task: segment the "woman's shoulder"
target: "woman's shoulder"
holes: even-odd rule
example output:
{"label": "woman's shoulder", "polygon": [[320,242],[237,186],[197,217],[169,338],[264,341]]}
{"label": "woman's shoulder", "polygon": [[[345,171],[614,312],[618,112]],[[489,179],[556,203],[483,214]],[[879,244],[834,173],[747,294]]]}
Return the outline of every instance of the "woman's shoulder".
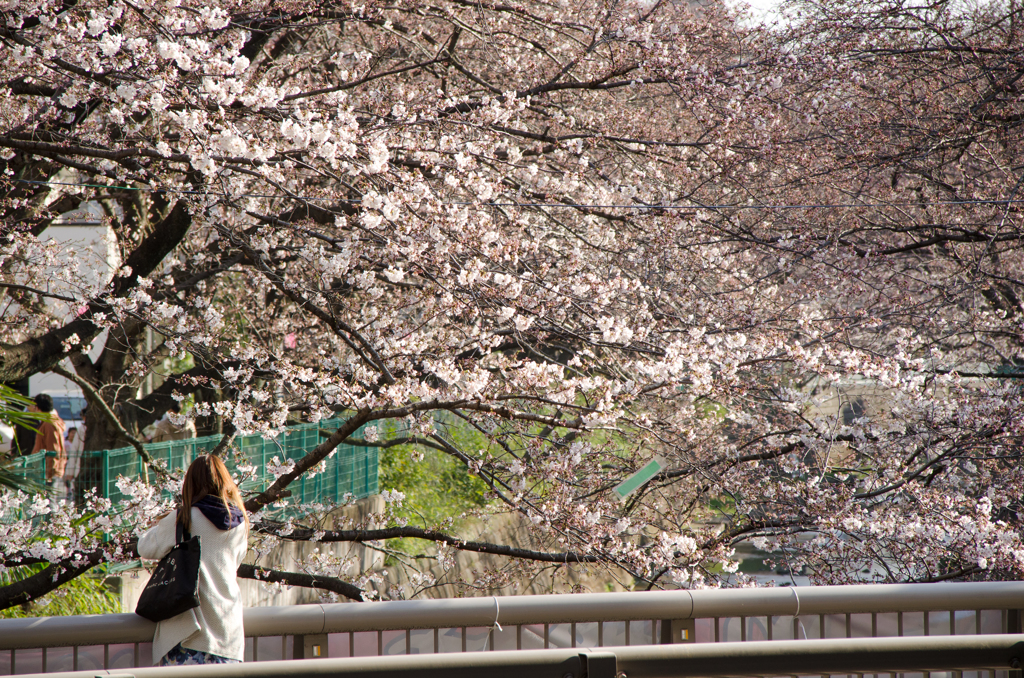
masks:
{"label": "woman's shoulder", "polygon": [[194,527],[192,532],[203,537],[211,537],[225,540],[244,539],[247,535],[247,530],[244,522],[226,529],[216,524],[207,517],[201,509],[194,506],[191,509],[191,519]]}

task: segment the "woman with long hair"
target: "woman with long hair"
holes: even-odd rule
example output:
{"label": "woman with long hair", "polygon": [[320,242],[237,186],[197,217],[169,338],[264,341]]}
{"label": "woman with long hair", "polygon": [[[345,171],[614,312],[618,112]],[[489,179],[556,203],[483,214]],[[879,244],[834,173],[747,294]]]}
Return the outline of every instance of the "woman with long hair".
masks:
{"label": "woman with long hair", "polygon": [[153,658],[160,665],[204,664],[241,662],[244,658],[243,610],[236,572],[248,549],[248,519],[240,493],[223,462],[215,455],[201,455],[189,466],[182,486],[182,508],[159,519],[138,541],[138,552],[142,558],[157,560],[166,555],[176,543],[178,523],[186,533],[200,537],[199,606],[157,624],[153,645]]}

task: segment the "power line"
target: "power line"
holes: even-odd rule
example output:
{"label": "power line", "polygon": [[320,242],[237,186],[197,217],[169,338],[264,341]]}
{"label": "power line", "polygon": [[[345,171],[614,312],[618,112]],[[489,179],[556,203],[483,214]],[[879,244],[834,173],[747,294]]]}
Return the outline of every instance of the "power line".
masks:
{"label": "power line", "polygon": [[[681,205],[643,204],[586,204],[557,202],[552,203],[488,202],[442,202],[443,205],[471,206],[563,208],[657,210],[775,210],[905,207],[972,205],[1006,205],[1024,203],[1024,199],[976,199],[972,200],[931,201],[927,202],[916,201],[879,203],[792,204],[780,205],[705,205],[699,204]],[[168,188],[157,188],[81,183],[12,179],[17,182],[39,185],[68,186],[86,188],[90,187],[188,195],[207,195],[237,198],[259,198],[272,199],[281,198],[308,201],[326,201],[359,204],[362,200],[305,196],[254,194],[235,194]]]}

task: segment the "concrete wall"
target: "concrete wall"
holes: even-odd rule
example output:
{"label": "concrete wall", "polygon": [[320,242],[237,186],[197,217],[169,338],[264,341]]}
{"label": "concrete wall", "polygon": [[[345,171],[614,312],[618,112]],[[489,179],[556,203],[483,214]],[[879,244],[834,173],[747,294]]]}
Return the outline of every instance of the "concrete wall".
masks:
{"label": "concrete wall", "polygon": [[[351,567],[339,575],[346,576],[383,568],[384,560],[380,553],[358,544],[344,543],[331,544],[281,541],[259,560],[259,565],[272,569],[291,572],[302,572],[304,563],[310,562],[316,555],[321,555],[351,561]],[[246,579],[238,579],[243,602],[246,607],[283,606],[321,601],[321,594],[313,589],[298,587],[287,587]],[[121,574],[121,609],[125,612],[133,611],[149,577],[149,570],[139,569]],[[382,512],[385,504],[378,494],[359,501],[349,507],[338,509],[333,516],[339,527],[346,522],[360,523],[368,514]],[[251,551],[246,563],[254,564],[255,554]],[[313,552],[319,548],[319,554]]]}
{"label": "concrete wall", "polygon": [[[627,590],[630,579],[624,572],[611,573],[597,566],[545,564],[537,568],[528,563],[500,556],[453,550],[452,566],[444,571],[434,558],[399,558],[385,564],[385,556],[379,551],[358,544],[340,543],[335,544],[281,541],[259,559],[259,565],[280,571],[299,572],[316,557],[325,557],[348,562],[336,575],[353,579],[361,574],[374,572],[380,580],[370,586],[393,598],[444,598],[503,595],[565,593],[575,591],[603,592]],[[561,551],[557,544],[547,544],[537,540],[521,516],[503,515],[474,522],[460,533],[466,541],[481,541],[543,551]],[[283,606],[326,601],[349,602],[314,589],[282,586],[251,580],[239,579],[244,606]],[[367,515],[384,511],[384,501],[376,494],[334,513],[335,526],[340,529],[363,523]],[[132,611],[148,579],[148,571],[135,570],[121,575],[122,611]],[[437,583],[425,587],[416,579],[417,570],[427,571]],[[436,545],[421,541],[422,555],[436,556]],[[255,556],[251,551],[247,563],[253,563]]]}
{"label": "concrete wall", "polygon": [[[393,561],[386,569],[384,589],[402,585],[405,598],[443,598],[583,592],[627,591],[633,579],[621,570],[609,571],[605,566],[591,565],[546,563],[542,564],[495,555],[464,551],[452,551],[454,565],[444,572],[436,560],[417,559],[413,568]],[[476,521],[458,533],[466,540],[509,545],[520,548],[548,552],[565,551],[557,543],[538,540],[523,516],[505,514]],[[426,587],[416,581],[416,569],[427,570],[438,582],[432,586]],[[421,542],[424,555],[436,555],[436,546],[427,542]]]}

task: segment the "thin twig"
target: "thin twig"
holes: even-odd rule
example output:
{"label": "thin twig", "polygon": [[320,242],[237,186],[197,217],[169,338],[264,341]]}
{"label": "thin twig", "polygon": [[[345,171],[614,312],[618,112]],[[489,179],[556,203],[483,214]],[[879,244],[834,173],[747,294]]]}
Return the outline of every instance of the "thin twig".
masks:
{"label": "thin twig", "polygon": [[142,473],[144,482],[148,484],[149,480],[148,468],[152,468],[160,477],[166,477],[167,473],[153,462],[141,441],[140,441],[124,428],[117,416],[96,390],[87,381],[58,365],[51,368],[50,371],[74,382],[80,386],[89,400],[99,405],[110,423],[114,425],[120,435],[126,439],[135,449],[144,462]]}

